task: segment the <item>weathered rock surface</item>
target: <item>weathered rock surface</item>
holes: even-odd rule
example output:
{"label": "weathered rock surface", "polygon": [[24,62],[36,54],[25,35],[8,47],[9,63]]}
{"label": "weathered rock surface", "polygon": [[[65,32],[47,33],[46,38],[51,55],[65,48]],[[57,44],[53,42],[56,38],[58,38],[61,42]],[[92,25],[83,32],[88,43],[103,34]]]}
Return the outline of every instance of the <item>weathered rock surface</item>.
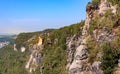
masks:
{"label": "weathered rock surface", "polygon": [[104,41],[109,41],[110,42],[114,40],[115,36],[115,34],[108,31],[109,30],[105,27],[103,27],[103,31],[98,35],[96,40],[101,43],[106,42]]}
{"label": "weathered rock surface", "polygon": [[14,51],[18,51],[16,47],[16,44],[14,44]]}
{"label": "weathered rock surface", "polygon": [[[97,6],[90,4],[88,4],[88,6],[86,10],[87,12],[86,16],[85,25],[83,27],[82,31],[82,35],[78,37],[78,40],[74,42],[72,39],[73,37],[74,39],[74,36],[67,40],[67,44],[66,42],[67,46],[68,60],[67,59],[68,63],[67,68],[69,72],[69,74],[103,74],[103,70],[102,72],[100,65],[101,67],[101,62],[99,61],[94,61],[92,65],[90,63],[89,65],[88,58],[89,60],[88,56],[89,54],[87,50],[87,40],[89,36],[88,29],[89,31],[90,22],[93,18],[94,19],[93,15],[97,15],[101,14],[104,15],[109,8],[112,12],[112,13],[116,13],[116,7],[111,5],[112,4],[110,4],[105,0],[101,0],[101,2],[98,8]],[[99,31],[101,32],[97,34],[97,32],[100,30],[97,30],[97,29],[93,31],[94,37],[97,42],[101,43],[106,41],[110,41],[109,42],[114,40],[114,35],[115,37],[114,33],[112,33],[106,28],[108,27],[103,27],[103,29]],[[102,54],[100,53],[97,55],[95,56],[98,56],[100,59],[102,56]],[[94,13],[94,11],[98,12],[99,13]],[[80,44],[76,46],[75,44],[79,44],[78,43]]]}
{"label": "weathered rock surface", "polygon": [[107,0],[101,0],[101,4],[99,6],[99,14],[105,14],[108,9],[109,9],[113,12],[111,13],[116,13],[116,6],[112,6],[112,4],[108,3]]}
{"label": "weathered rock surface", "polygon": [[87,18],[86,19],[84,27],[83,25],[82,36],[80,37],[81,39],[79,40],[81,40],[80,44],[76,49],[75,47],[75,52],[73,60],[69,68],[69,74],[85,74],[86,70],[87,72],[88,62],[88,53],[86,49],[87,48],[86,43],[86,41],[88,37],[87,38],[88,32],[87,30],[89,29],[89,24],[91,19],[87,13]]}
{"label": "weathered rock surface", "polygon": [[39,36],[38,42],[35,46],[34,44],[33,47],[29,47],[29,50],[31,50],[31,53],[29,59],[26,63],[25,68],[30,72],[35,71],[38,66],[42,61],[42,57],[43,57],[41,53],[38,52],[43,49],[42,40],[41,36],[40,38]]}
{"label": "weathered rock surface", "polygon": [[68,70],[72,62],[74,56],[75,50],[79,45],[81,41],[81,38],[77,37],[79,36],[74,35],[73,37],[69,37],[66,39],[67,49],[67,67],[66,67]]}

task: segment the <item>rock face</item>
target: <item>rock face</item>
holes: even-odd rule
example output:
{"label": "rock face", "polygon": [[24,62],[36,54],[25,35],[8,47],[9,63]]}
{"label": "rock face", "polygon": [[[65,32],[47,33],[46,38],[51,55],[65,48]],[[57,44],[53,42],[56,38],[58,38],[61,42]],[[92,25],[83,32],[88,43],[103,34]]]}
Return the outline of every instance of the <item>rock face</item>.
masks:
{"label": "rock face", "polygon": [[115,34],[108,31],[109,30],[105,27],[104,26],[102,33],[100,33],[97,37],[97,41],[101,43],[107,41],[111,42],[112,41],[114,40]]}
{"label": "rock face", "polygon": [[25,66],[26,69],[30,72],[35,71],[39,63],[41,63],[42,59],[42,54],[37,53],[37,50],[33,50],[31,54],[30,53],[30,57]]}
{"label": "rock face", "polygon": [[[35,71],[42,61],[43,56],[42,53],[39,52],[42,51],[43,47],[43,41],[42,37],[38,36],[38,38],[35,34],[34,36],[30,38],[26,41],[22,43],[24,44],[25,42],[28,43],[29,43],[25,48],[25,44],[24,47],[22,44],[20,48],[19,48],[21,52],[24,52],[22,53],[26,52],[26,49],[28,51],[30,55],[29,56],[26,62],[25,67],[28,72],[33,73],[31,72]],[[14,51],[18,51],[16,47],[16,44],[14,44]],[[34,42],[37,41],[37,43]]]}
{"label": "rock face", "polygon": [[75,50],[79,45],[81,41],[81,37],[80,39],[79,36],[74,35],[73,37],[69,37],[66,39],[67,43],[66,41],[67,47],[67,67],[66,67],[68,70],[73,60],[74,56]]}
{"label": "rock face", "polygon": [[43,38],[39,37],[38,46],[42,45],[42,39]]}
{"label": "rock face", "polygon": [[14,44],[14,51],[17,51],[16,44]]}
{"label": "rock face", "polygon": [[21,47],[21,52],[25,52],[26,48],[25,47]]}
{"label": "rock face", "polygon": [[[67,42],[66,45],[67,43],[67,49],[68,57],[67,62],[68,60],[67,68],[69,72],[69,74],[103,74],[103,70],[102,72],[100,65],[101,65],[101,62],[99,61],[94,61],[93,64],[90,64],[88,61],[89,58],[88,57],[89,54],[87,50],[87,41],[89,37],[89,33],[88,32],[90,24],[90,22],[93,18],[94,19],[93,15],[98,15],[100,14],[104,15],[109,8],[112,12],[112,13],[116,13],[116,9],[115,6],[113,6],[110,4],[105,0],[101,0],[101,2],[99,6],[99,8],[98,8],[91,4],[89,4],[87,8],[87,12],[86,16],[87,16],[85,21],[85,25],[83,26],[82,35],[83,36],[79,36],[77,39],[79,40],[73,41],[73,38],[75,38],[75,36],[71,37]],[[108,30],[105,26],[102,30],[102,32],[100,32],[97,36],[96,32],[97,34],[97,30],[96,29],[93,33],[94,35],[94,39],[95,38],[97,42],[101,43],[105,41],[110,41],[114,40],[114,34],[113,34],[110,32]],[[94,11],[98,12],[95,14]],[[78,45],[73,45],[75,44],[80,44]]]}
{"label": "rock face", "polygon": [[87,45],[86,47],[87,42],[86,41],[88,37],[88,34],[89,24],[91,20],[91,16],[90,18],[88,14],[87,13],[87,17],[85,21],[85,25],[83,26],[82,35],[80,38],[81,38],[80,41],[81,39],[80,43],[81,44],[77,46],[79,47],[75,48],[75,52],[73,60],[69,68],[69,74],[87,74],[88,72],[86,71],[90,71],[90,67],[88,63],[88,53],[86,49],[87,49]]}
{"label": "rock face", "polygon": [[112,4],[108,3],[107,0],[101,0],[101,4],[99,6],[99,14],[105,14],[108,9],[109,9],[113,12],[111,13],[116,13],[116,6],[112,6]]}
{"label": "rock face", "polygon": [[43,38],[39,37],[38,43],[32,47],[29,48],[30,51],[31,49],[31,53],[29,59],[26,63],[25,68],[30,72],[31,72],[35,71],[39,64],[41,63],[42,59],[42,54],[38,52],[41,50],[42,50],[43,46],[42,43],[42,39]]}

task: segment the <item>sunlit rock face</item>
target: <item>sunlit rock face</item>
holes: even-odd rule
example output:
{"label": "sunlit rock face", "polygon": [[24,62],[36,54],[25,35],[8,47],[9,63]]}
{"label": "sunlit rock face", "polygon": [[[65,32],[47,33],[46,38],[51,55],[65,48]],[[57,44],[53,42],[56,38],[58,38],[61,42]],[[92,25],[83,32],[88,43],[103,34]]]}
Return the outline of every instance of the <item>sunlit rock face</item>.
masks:
{"label": "sunlit rock face", "polygon": [[42,45],[42,39],[43,38],[39,37],[39,40],[37,45],[39,46]]}
{"label": "sunlit rock face", "polygon": [[25,47],[21,47],[21,52],[25,52],[26,48]]}
{"label": "sunlit rock face", "polygon": [[16,44],[14,44],[14,51],[18,51],[16,47]]}

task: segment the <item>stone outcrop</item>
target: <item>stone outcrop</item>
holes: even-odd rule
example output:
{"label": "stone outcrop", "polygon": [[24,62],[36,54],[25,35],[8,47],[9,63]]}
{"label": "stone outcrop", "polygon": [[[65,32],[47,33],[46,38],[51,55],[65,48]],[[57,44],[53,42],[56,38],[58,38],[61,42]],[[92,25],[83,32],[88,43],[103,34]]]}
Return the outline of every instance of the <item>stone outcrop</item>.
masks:
{"label": "stone outcrop", "polygon": [[101,4],[99,6],[99,14],[103,15],[104,14],[105,14],[108,9],[110,9],[112,13],[116,13],[116,6],[112,6],[112,4],[108,2],[106,1],[108,0],[101,0]]}
{"label": "stone outcrop", "polygon": [[81,38],[79,36],[75,35],[73,37],[69,37],[66,39],[67,51],[67,66],[66,67],[68,70],[73,60],[74,56],[75,50],[79,45],[81,41]]}
{"label": "stone outcrop", "polygon": [[35,71],[39,63],[40,64],[42,60],[42,54],[38,53],[37,54],[37,50],[33,50],[31,54],[30,53],[30,57],[25,66],[26,69],[30,72]]}
{"label": "stone outcrop", "polygon": [[39,36],[38,43],[34,45],[31,47],[29,47],[30,52],[31,51],[29,59],[26,63],[25,68],[30,72],[31,72],[35,71],[38,66],[42,61],[42,57],[43,57],[41,53],[38,52],[41,51],[43,48],[42,42],[42,38],[40,37]]}
{"label": "stone outcrop", "polygon": [[42,45],[42,39],[43,38],[39,37],[38,44],[37,43],[38,46]]}
{"label": "stone outcrop", "polygon": [[81,42],[80,40],[80,45],[77,46],[77,48],[75,48],[75,51],[73,60],[70,66],[69,67],[69,74],[83,74],[81,73],[86,74],[87,69],[89,71],[91,70],[87,67],[89,67],[88,64],[88,53],[86,49],[87,49],[87,44],[86,46],[87,42],[86,41],[88,37],[88,33],[89,25],[91,24],[89,24],[91,20],[91,18],[87,13],[87,17],[85,21],[85,25],[83,26],[82,35],[80,38]]}
{"label": "stone outcrop", "polygon": [[81,39],[80,44],[75,50],[74,57],[72,62],[69,68],[69,74],[87,74],[88,71],[92,72],[90,70],[90,66],[88,64],[88,53],[86,49],[87,49],[87,44],[86,46],[87,42],[86,41],[88,37],[88,34],[89,24],[91,20],[91,19],[87,13],[87,19],[86,17],[85,25],[83,27],[82,36],[79,38],[81,38],[80,41]]}
{"label": "stone outcrop", "polygon": [[14,51],[18,51],[16,47],[16,44],[14,44]]}
{"label": "stone outcrop", "polygon": [[115,36],[115,34],[111,32],[110,33],[106,27],[105,28],[104,26],[102,31],[98,36],[97,34],[97,39],[96,40],[101,43],[105,42],[106,40],[106,42],[109,41],[110,42],[114,40]]}
{"label": "stone outcrop", "polygon": [[[98,7],[94,5],[90,4],[92,3],[88,4],[86,11],[87,11],[86,17],[85,24],[83,27],[82,31],[82,35],[78,37],[78,40],[74,42],[72,39],[73,37],[74,39],[74,36],[67,40],[67,44],[66,42],[67,46],[68,60],[67,59],[68,63],[67,68],[69,72],[69,74],[103,74],[103,70],[102,72],[100,65],[101,65],[101,62],[99,61],[94,61],[93,64],[90,64],[88,61],[89,58],[88,57],[89,54],[87,50],[87,41],[89,37],[90,34],[88,32],[90,26],[90,22],[93,18],[94,20],[94,15],[98,15],[100,14],[104,15],[108,9],[110,9],[112,13],[116,13],[116,8],[117,7],[113,6],[105,0],[101,0],[101,2],[99,6]],[[109,42],[114,40],[114,35],[115,37],[114,33],[113,33],[109,31],[108,31],[107,27],[103,27],[103,29],[101,30],[97,30],[97,29],[93,31],[94,36],[95,40],[99,42],[100,43],[107,41],[109,41]],[[102,54],[98,55],[97,56],[101,58]],[[79,45],[75,46],[74,44],[76,44],[79,43]],[[93,13],[96,11],[98,13]],[[97,34],[98,31],[101,32]],[[72,45],[73,44],[73,47]]]}
{"label": "stone outcrop", "polygon": [[26,48],[25,47],[21,47],[21,52],[25,52]]}

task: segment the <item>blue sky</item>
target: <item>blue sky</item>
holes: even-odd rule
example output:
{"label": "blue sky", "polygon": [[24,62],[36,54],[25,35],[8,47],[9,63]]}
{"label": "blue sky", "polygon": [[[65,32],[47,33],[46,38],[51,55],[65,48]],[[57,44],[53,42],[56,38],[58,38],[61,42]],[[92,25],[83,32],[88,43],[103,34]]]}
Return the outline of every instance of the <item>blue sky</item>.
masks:
{"label": "blue sky", "polygon": [[61,27],[70,25],[74,23],[80,22],[80,21],[85,19],[86,11],[85,13],[86,4],[92,0],[0,0],[0,33],[14,33],[27,32],[40,31],[49,28],[59,28]]}

